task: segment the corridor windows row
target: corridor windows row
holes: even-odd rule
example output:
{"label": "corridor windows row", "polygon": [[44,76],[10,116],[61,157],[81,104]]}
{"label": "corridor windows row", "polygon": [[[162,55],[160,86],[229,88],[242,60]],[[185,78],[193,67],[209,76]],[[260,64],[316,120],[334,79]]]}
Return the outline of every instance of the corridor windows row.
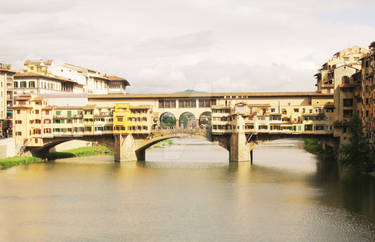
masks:
{"label": "corridor windows row", "polygon": [[199,107],[202,108],[208,108],[214,105],[216,105],[216,99],[199,99]]}
{"label": "corridor windows row", "polygon": [[159,100],[159,108],[176,108],[176,100]]}
{"label": "corridor windows row", "polygon": [[213,129],[226,130],[232,130],[232,128],[233,130],[232,125],[213,125]]}
{"label": "corridor windows row", "polygon": [[[179,99],[178,102],[179,108],[194,108],[197,106],[196,102],[198,101],[195,99]],[[208,108],[214,105],[216,105],[216,99],[199,99],[198,102],[199,104],[199,108]],[[175,108],[177,107],[176,103],[177,104],[176,100],[159,100],[159,108]]]}
{"label": "corridor windows row", "polygon": [[196,100],[194,99],[182,99],[180,100],[179,101],[179,108],[195,108],[196,106]]}

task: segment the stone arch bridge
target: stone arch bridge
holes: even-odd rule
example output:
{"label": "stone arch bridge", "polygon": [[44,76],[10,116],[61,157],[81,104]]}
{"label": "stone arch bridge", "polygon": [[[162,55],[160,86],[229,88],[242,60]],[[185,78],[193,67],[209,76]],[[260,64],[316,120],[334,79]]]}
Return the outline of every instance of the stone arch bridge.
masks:
{"label": "stone arch bridge", "polygon": [[185,138],[183,137],[196,138],[212,142],[220,146],[229,151],[229,161],[233,162],[252,161],[253,149],[259,144],[269,141],[285,138],[312,138],[317,139],[322,143],[324,148],[328,146],[334,148],[338,142],[331,135],[276,133],[252,133],[236,132],[223,135],[213,135],[209,129],[203,129],[199,128],[191,129],[178,128],[176,129],[158,129],[154,130],[149,134],[118,134],[96,135],[88,135],[79,137],[69,136],[65,137],[43,138],[44,146],[40,147],[26,147],[24,152],[30,151],[32,155],[37,157],[46,158],[50,149],[59,144],[73,140],[81,140],[95,142],[100,145],[106,146],[114,151],[114,160],[119,162],[122,161],[144,161],[146,149],[161,141],[172,138]]}

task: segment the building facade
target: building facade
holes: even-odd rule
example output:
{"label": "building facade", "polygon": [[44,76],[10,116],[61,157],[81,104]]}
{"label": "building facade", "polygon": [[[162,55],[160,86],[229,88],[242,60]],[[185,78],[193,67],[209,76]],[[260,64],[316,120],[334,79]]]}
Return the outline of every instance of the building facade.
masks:
{"label": "building facade", "polygon": [[361,58],[370,52],[369,50],[358,46],[352,46],[354,47],[337,52],[328,62],[324,63],[315,76],[317,80],[316,87],[317,85],[317,91],[323,93],[333,93],[337,86],[341,83],[341,79],[344,75],[348,75],[347,71],[340,68],[344,66],[349,67],[354,70],[354,72],[361,70]]}
{"label": "building facade", "polygon": [[12,118],[13,96],[13,77],[15,73],[14,71],[10,70],[11,65],[4,64],[0,64],[0,137],[6,137],[11,136]]}
{"label": "building facade", "polygon": [[199,117],[205,114],[205,118],[209,117],[210,121],[205,120],[204,125],[200,123],[200,119],[190,119],[190,121],[196,120],[196,124],[185,126],[177,123],[175,127],[168,127],[175,129],[183,128],[188,129],[200,128],[209,130],[214,135],[224,135],[236,132],[255,133],[311,134],[331,135],[333,131],[332,125],[333,121],[333,102],[332,95],[307,93],[303,94],[272,94],[252,94],[251,96],[243,94],[225,96],[220,94],[215,97],[208,94],[184,95],[133,95],[125,99],[120,95],[121,99],[117,100],[112,97],[104,96],[100,100],[96,97],[83,106],[63,106],[49,105],[47,99],[27,94],[19,96],[14,109],[14,132],[16,144],[31,146],[43,146],[44,138],[73,137],[79,137],[112,134],[129,134],[141,136],[145,138],[152,137],[153,133],[162,128],[160,124],[162,115],[167,112],[180,118],[183,114],[191,113],[190,117],[195,116]]}

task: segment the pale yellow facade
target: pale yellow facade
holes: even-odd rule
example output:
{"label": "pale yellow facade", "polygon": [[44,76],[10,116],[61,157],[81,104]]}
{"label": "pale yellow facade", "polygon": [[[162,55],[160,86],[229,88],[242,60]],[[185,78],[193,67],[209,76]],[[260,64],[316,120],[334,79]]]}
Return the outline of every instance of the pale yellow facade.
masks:
{"label": "pale yellow facade", "polygon": [[[188,96],[169,96],[167,99],[152,95],[146,96],[141,95],[118,99],[105,96],[90,98],[88,105],[79,107],[48,106],[47,101],[32,95],[23,95],[17,99],[17,104],[14,109],[15,113],[14,132],[17,144],[26,144],[30,146],[43,146],[43,139],[47,138],[68,137],[77,137],[112,134],[128,134],[150,136],[154,130],[161,129],[160,122],[162,115],[167,112],[176,117],[178,128],[178,120],[185,113],[189,113],[194,116],[197,124],[192,127],[212,128],[212,135],[229,134],[239,129],[249,133],[255,133],[318,134],[332,134],[332,127],[333,99],[331,95],[301,93],[297,94],[286,94],[273,96],[269,94],[259,95],[260,94],[221,96],[197,95],[196,97]],[[209,114],[211,126],[200,125],[199,120],[204,113]]]}

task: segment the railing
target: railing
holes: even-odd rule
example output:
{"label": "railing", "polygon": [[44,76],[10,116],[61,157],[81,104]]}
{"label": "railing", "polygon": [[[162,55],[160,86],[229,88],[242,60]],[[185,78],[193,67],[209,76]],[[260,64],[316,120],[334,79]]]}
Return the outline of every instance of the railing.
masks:
{"label": "railing", "polygon": [[151,137],[160,136],[172,135],[185,134],[194,136],[197,135],[209,138],[210,136],[211,138],[211,133],[210,129],[192,128],[191,129],[187,128],[179,128],[173,129],[153,129],[150,135]]}

